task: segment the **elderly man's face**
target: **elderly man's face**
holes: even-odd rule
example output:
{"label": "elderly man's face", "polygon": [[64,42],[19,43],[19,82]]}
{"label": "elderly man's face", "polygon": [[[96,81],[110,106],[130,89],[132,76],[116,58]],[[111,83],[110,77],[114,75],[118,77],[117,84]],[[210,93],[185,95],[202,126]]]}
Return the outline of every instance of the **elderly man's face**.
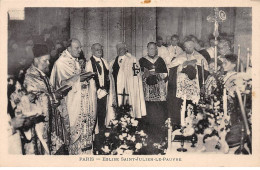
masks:
{"label": "elderly man's face", "polygon": [[211,47],[214,47],[215,45],[215,39],[210,39],[210,43],[209,41]]}
{"label": "elderly man's face", "polygon": [[40,70],[45,73],[48,73],[49,71],[49,65],[50,55],[46,55],[39,57],[35,58],[35,66]]}
{"label": "elderly man's face", "polygon": [[55,46],[55,48],[56,50],[63,47],[62,46],[60,43],[59,44],[58,42]]}
{"label": "elderly man's face", "polygon": [[123,47],[119,47],[117,50],[118,56],[122,56],[126,54],[127,50],[126,46],[121,46]]}
{"label": "elderly man's face", "polygon": [[235,64],[226,59],[224,59],[223,62],[222,66],[224,70],[225,71],[229,72],[230,71],[234,71],[235,69],[236,64],[235,66]]}
{"label": "elderly man's face", "polygon": [[158,47],[161,47],[163,44],[163,40],[157,40],[157,42],[156,43]]}
{"label": "elderly man's face", "polygon": [[98,44],[94,45],[94,47],[92,49],[92,54],[97,57],[100,58],[103,56],[103,47],[99,44]]}
{"label": "elderly man's face", "polygon": [[219,54],[224,56],[226,53],[227,55],[227,53],[230,49],[228,46],[225,42],[222,42],[218,44],[218,52],[221,53]]}
{"label": "elderly man's face", "polygon": [[149,57],[150,57],[154,58],[157,54],[157,46],[154,44],[150,44],[148,47],[148,53]]}
{"label": "elderly man's face", "polygon": [[179,42],[179,39],[175,37],[174,36],[171,40],[172,47],[173,46],[177,46]]}
{"label": "elderly man's face", "polygon": [[166,43],[167,45],[171,45],[171,38],[172,37],[168,36],[166,38]]}
{"label": "elderly man's face", "polygon": [[198,42],[194,42],[194,46],[195,50],[199,51],[200,49],[201,51],[201,47],[199,43]]}
{"label": "elderly man's face", "polygon": [[194,50],[194,43],[191,41],[186,42],[184,44],[185,52],[188,54],[192,54]]}
{"label": "elderly man's face", "polygon": [[69,46],[68,49],[68,50],[73,57],[78,58],[80,56],[81,48],[81,44],[78,40],[74,40],[71,44],[70,48]]}

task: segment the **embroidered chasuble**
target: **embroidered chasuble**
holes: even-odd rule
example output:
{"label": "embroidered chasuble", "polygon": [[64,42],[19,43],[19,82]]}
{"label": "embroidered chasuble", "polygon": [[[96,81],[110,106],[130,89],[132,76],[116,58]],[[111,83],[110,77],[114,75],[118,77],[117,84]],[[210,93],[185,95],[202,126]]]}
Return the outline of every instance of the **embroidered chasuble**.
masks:
{"label": "embroidered chasuble", "polygon": [[70,90],[67,96],[61,101],[61,105],[59,109],[64,115],[68,115],[69,122],[70,128],[70,135],[69,154],[73,155],[84,154],[91,154],[93,139],[94,128],[96,117],[96,96],[95,83],[93,79],[88,81],[80,82],[80,77],[81,69],[79,63],[76,58],[72,57],[66,49],[61,55],[54,65],[51,75],[50,81],[54,86],[57,89],[65,85],[69,85],[72,86],[72,90]]}
{"label": "embroidered chasuble", "polygon": [[[158,79],[165,79],[167,76],[168,71],[165,63],[161,57],[157,57],[153,60],[151,59],[147,56],[144,57],[139,60],[142,72],[144,71],[144,67],[145,68],[150,71],[155,73],[156,74],[150,77],[143,77],[143,85],[145,101],[166,101],[166,95],[167,97],[166,90],[166,82],[168,81],[164,80],[158,81]],[[149,83],[149,79],[152,81],[154,81],[154,83]]]}
{"label": "embroidered chasuble", "polygon": [[32,102],[29,107],[34,107],[34,109],[31,109],[31,113],[35,111],[38,112],[43,112],[45,117],[45,122],[37,123],[31,130],[32,135],[29,135],[32,137],[32,141],[25,144],[25,154],[63,154],[65,148],[69,138],[68,130],[66,124],[67,124],[66,120],[62,119],[59,111],[55,109],[51,106],[54,100],[53,89],[49,82],[49,78],[42,72],[33,65],[26,71],[24,85],[26,89],[29,93],[37,94],[37,99],[34,105]]}
{"label": "embroidered chasuble", "polygon": [[156,142],[160,142],[165,139],[166,134],[164,129],[162,128],[164,125],[167,118],[167,104],[166,100],[167,94],[167,85],[168,71],[164,60],[160,57],[156,56],[153,58],[147,56],[140,58],[139,62],[141,67],[142,73],[143,84],[144,92],[146,107],[147,115],[144,120],[145,130],[151,139]]}
{"label": "embroidered chasuble", "polygon": [[[168,117],[170,117],[173,124],[180,125],[181,121],[181,104],[182,106],[184,100],[187,100],[187,105],[190,104],[194,104],[198,102],[200,98],[200,89],[202,86],[202,68],[200,65],[202,56],[198,56],[196,51],[195,55],[191,56],[190,56],[189,60],[185,55],[181,55],[172,62],[172,66],[169,70],[169,76],[167,97],[168,113]],[[187,74],[183,73],[182,71],[184,67],[183,65],[186,61],[190,61],[195,59],[197,62],[195,65],[195,70],[196,77],[192,80],[188,78]],[[205,67],[204,74],[204,80],[206,80],[208,73],[208,72]]]}

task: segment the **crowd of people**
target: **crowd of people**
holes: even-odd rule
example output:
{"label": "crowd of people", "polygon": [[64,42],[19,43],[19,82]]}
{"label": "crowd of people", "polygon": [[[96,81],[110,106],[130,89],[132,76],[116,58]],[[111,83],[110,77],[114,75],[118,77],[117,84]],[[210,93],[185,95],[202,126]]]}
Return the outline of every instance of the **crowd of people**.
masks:
{"label": "crowd of people", "polygon": [[[158,36],[156,42],[148,42],[147,47],[147,55],[138,60],[134,55],[130,54],[125,43],[118,43],[116,47],[117,56],[109,56],[114,59],[109,63],[104,59],[103,45],[98,43],[93,44],[91,48],[92,55],[87,62],[81,48],[81,42],[75,38],[63,43],[57,43],[52,51],[46,44],[34,44],[30,42],[31,53],[33,57],[24,74],[15,72],[18,76],[10,75],[8,79],[8,108],[10,140],[9,145],[9,152],[18,154],[55,155],[65,155],[96,154],[104,138],[104,134],[117,113],[115,113],[114,107],[128,103],[131,107],[130,116],[135,118],[153,140],[158,141],[165,139],[166,135],[162,128],[169,117],[173,125],[180,126],[181,120],[181,106],[185,100],[187,104],[198,103],[202,89],[209,96],[212,88],[216,85],[213,74],[221,74],[225,83],[232,83],[231,78],[236,75],[236,70],[238,57],[232,51],[231,42],[224,38],[215,41],[214,37],[209,38],[208,42],[204,43],[193,35],[187,36],[181,44],[178,35],[173,35],[164,42],[163,38]],[[241,121],[237,113],[230,113],[234,125]],[[217,71],[215,67],[214,48],[217,43],[218,50]]]}

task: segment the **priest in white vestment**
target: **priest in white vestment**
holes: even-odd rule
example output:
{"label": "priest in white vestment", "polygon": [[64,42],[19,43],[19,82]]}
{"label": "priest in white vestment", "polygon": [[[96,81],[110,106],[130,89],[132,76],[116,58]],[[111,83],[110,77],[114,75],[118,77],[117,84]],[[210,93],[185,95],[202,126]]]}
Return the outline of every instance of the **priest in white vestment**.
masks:
{"label": "priest in white vestment", "polygon": [[220,55],[218,56],[218,60],[219,58],[223,63],[225,56],[225,55],[230,54],[232,54],[231,49],[231,45],[230,41],[229,41],[225,39],[221,39],[218,44],[218,52]]}
{"label": "priest in white vestment", "polygon": [[163,47],[163,41],[162,37],[158,36],[157,37],[156,43],[158,51],[158,56],[159,56],[163,59],[166,64],[166,65],[170,64],[171,60],[169,51],[168,50],[164,45]]}
{"label": "priest in white vestment", "polygon": [[171,45],[166,48],[168,49],[170,56],[170,62],[172,61],[177,57],[184,51],[182,49],[179,45],[178,47],[179,41],[179,36],[177,35],[173,35],[171,38]]}
{"label": "priest in white vestment", "polygon": [[94,74],[86,73],[81,73],[81,68],[77,58],[80,56],[81,48],[81,43],[76,39],[70,40],[68,48],[64,51],[54,65],[51,75],[50,80],[53,86],[57,89],[65,85],[72,86],[72,89],[61,103],[60,109],[63,114],[68,113],[70,125],[70,137],[69,154],[72,155],[87,154],[91,154],[92,150],[94,127],[96,119],[96,93],[94,81],[92,78]]}
{"label": "priest in white vestment", "polygon": [[[142,81],[140,70],[140,66],[138,61],[136,57],[127,52],[126,44],[120,42],[117,46],[117,52],[118,56],[110,63],[110,74],[112,74],[110,84],[109,96],[108,109],[106,120],[108,126],[111,120],[111,119],[115,118],[115,114],[112,110],[112,104],[119,106],[126,103],[131,104],[132,108],[130,112],[130,115],[135,118],[142,118],[142,116],[146,116],[146,110],[144,96]],[[123,101],[123,95],[122,97],[123,91],[130,96],[125,96],[125,101]]]}

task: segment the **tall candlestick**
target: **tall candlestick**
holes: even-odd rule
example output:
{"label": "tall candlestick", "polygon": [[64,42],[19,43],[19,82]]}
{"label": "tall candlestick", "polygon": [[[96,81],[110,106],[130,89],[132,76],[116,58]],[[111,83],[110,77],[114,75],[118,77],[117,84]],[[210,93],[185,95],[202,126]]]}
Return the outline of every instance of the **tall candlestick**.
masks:
{"label": "tall candlestick", "polygon": [[205,85],[204,74],[204,60],[201,61],[202,73],[202,84]]}
{"label": "tall candlestick", "polygon": [[240,72],[244,72],[245,70],[243,63],[241,61],[240,68]]}
{"label": "tall candlestick", "polygon": [[215,8],[214,9],[214,15],[210,15],[207,17],[207,21],[210,22],[214,22],[214,30],[213,34],[215,38],[215,47],[214,51],[215,57],[214,55],[215,61],[215,72],[217,72],[217,37],[219,36],[219,32],[218,30],[219,24],[220,22],[224,22],[226,19],[226,13],[223,11],[218,9],[220,8],[217,7]]}
{"label": "tall candlestick", "polygon": [[181,113],[181,126],[185,126],[185,118],[186,104],[186,96],[185,94],[183,101],[183,103]]}
{"label": "tall candlestick", "polygon": [[224,117],[228,116],[227,115],[227,99],[226,88],[224,88],[223,101],[223,105]]}
{"label": "tall candlestick", "polygon": [[168,149],[170,152],[172,140],[172,131],[171,120],[172,119],[168,118]]}
{"label": "tall candlestick", "polygon": [[248,69],[250,62],[250,51],[248,47],[247,49],[247,57],[246,70],[245,70],[247,73]]}
{"label": "tall candlestick", "polygon": [[217,37],[215,37],[215,44],[214,53],[214,57],[215,61],[214,59],[215,65],[214,64],[215,67],[215,73],[217,73],[217,66],[218,68],[217,63]]}
{"label": "tall candlestick", "polygon": [[238,53],[237,66],[237,72],[239,72],[240,60],[240,45],[238,45]]}
{"label": "tall candlestick", "polygon": [[[246,132],[246,133],[249,137],[251,135],[251,133],[249,126],[248,121],[246,114],[245,108],[243,104],[241,93],[239,89],[237,88],[239,87],[236,87],[236,91],[238,98],[241,111],[242,117],[243,119]],[[248,138],[250,142],[250,144],[252,144],[251,137]]]}

